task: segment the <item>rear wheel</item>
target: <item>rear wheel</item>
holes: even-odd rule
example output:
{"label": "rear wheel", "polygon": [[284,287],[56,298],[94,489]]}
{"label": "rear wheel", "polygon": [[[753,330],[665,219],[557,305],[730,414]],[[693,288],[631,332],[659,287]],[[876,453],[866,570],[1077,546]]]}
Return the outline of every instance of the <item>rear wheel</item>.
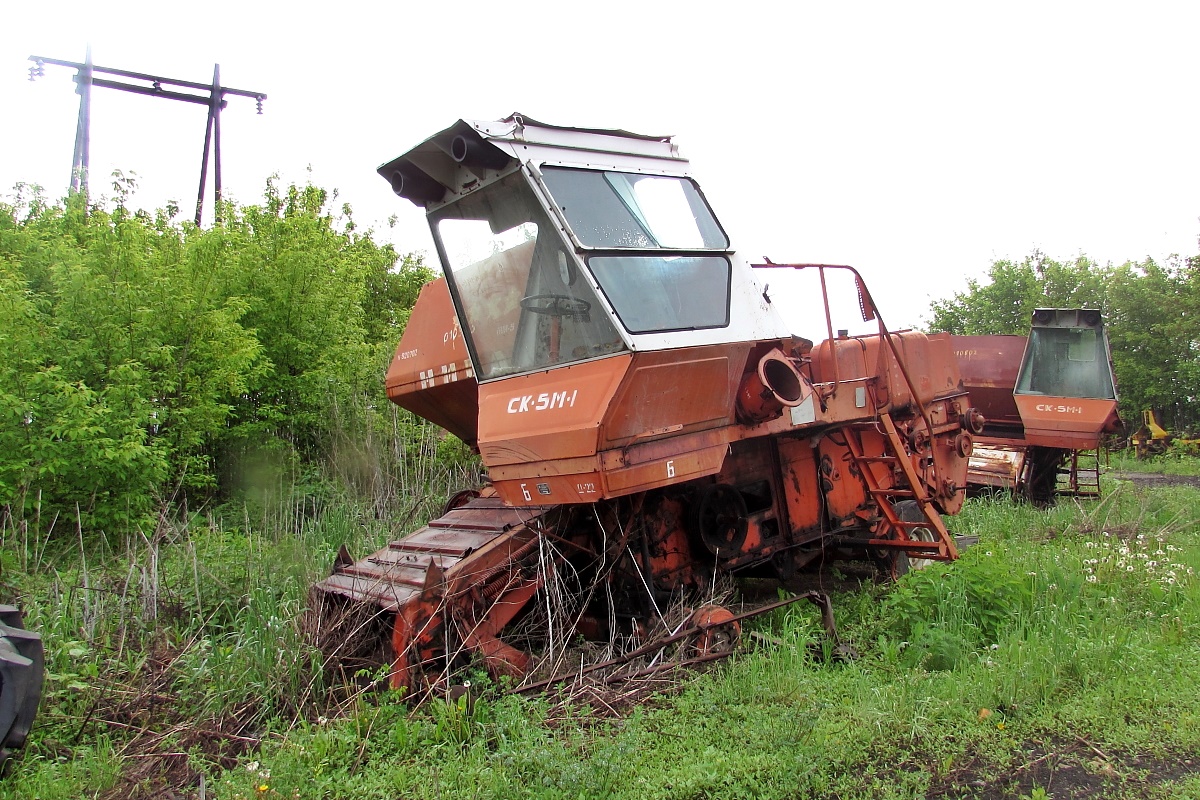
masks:
{"label": "rear wheel", "polygon": [[0,604],[0,773],[11,753],[24,745],[40,701],[44,672],[43,644],[39,634],[24,630],[21,612],[14,606]]}
{"label": "rear wheel", "polygon": [[[932,559],[910,556],[906,551],[898,549],[886,549],[875,552],[874,561],[881,574],[895,581],[913,569],[922,569],[932,564]],[[915,500],[905,500],[895,504],[893,510],[901,522],[922,522],[926,520]],[[936,533],[926,525],[907,528],[908,539],[924,542],[937,542]]]}
{"label": "rear wheel", "polygon": [[[902,522],[924,522],[925,518],[916,501],[907,500],[896,504],[895,509],[897,515]],[[908,528],[908,536],[910,540],[932,543],[937,541],[937,535],[929,526],[924,526]],[[906,553],[909,569],[924,569],[933,563],[933,559],[910,556]]]}

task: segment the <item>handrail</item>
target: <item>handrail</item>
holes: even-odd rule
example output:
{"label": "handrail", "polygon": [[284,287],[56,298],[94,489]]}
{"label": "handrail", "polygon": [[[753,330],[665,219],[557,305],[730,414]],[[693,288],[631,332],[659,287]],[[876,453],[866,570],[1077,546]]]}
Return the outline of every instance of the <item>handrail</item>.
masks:
{"label": "handrail", "polygon": [[[891,352],[921,416],[930,432],[934,429],[932,419],[920,398],[903,359],[872,298],[861,275],[855,268],[848,265],[841,265],[810,263],[786,264],[775,263],[768,258],[764,258],[765,264],[751,264],[752,268],[769,268],[801,270],[806,269],[817,269],[820,277],[825,314],[834,370],[834,392],[828,396],[833,396],[840,381],[840,374],[837,357],[833,350],[833,339],[832,318],[830,310],[825,275],[827,269],[847,270],[855,276],[859,294],[860,306],[864,321],[878,320],[880,338],[886,342]],[[881,348],[876,374],[883,375],[883,352]]]}

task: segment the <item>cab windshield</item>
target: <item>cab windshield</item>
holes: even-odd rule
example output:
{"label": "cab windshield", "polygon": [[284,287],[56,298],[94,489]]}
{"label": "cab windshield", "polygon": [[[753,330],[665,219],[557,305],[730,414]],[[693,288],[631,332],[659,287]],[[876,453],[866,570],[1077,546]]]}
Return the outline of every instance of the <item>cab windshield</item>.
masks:
{"label": "cab windshield", "polygon": [[692,181],[677,177],[550,167],[544,167],[543,178],[552,196],[579,240],[585,247],[606,249],[611,248],[699,250],[703,249],[722,250],[728,248],[728,239]]}
{"label": "cab windshield", "polygon": [[723,327],[728,325],[731,269],[728,256],[703,252],[727,250],[730,242],[692,180],[678,177],[554,167],[543,168],[543,179],[554,201],[584,250],[587,265],[627,331],[638,334]]}
{"label": "cab windshield", "polygon": [[1014,393],[1020,395],[1046,395],[1062,397],[1102,399],[1115,399],[1115,392],[1104,333],[1093,328],[1035,328],[1031,331],[1025,356]]}
{"label": "cab windshield", "polygon": [[576,260],[518,172],[431,214],[431,227],[442,252],[475,359],[478,378],[485,380],[590,359],[626,349],[620,335],[576,265]]}

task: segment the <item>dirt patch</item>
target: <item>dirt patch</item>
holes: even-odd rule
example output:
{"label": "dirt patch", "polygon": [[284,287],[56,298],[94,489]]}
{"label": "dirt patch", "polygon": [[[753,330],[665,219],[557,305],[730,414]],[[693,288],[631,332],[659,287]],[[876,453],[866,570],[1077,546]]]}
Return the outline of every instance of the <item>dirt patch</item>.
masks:
{"label": "dirt patch", "polygon": [[233,766],[241,755],[257,745],[259,739],[247,734],[252,709],[246,708],[220,719],[196,717],[175,693],[174,682],[180,648],[160,643],[154,646],[137,673],[107,680],[100,687],[79,727],[79,736],[91,729],[105,729],[119,737],[118,754],[125,765],[115,786],[98,796],[100,800],[117,800],[121,798],[171,800],[191,797],[204,772]]}
{"label": "dirt patch", "polygon": [[980,758],[952,768],[947,774],[935,779],[925,800],[997,800],[1031,796],[1035,789],[1042,788],[1050,797],[1069,797],[1075,800],[1134,795],[1200,772],[1200,756],[1191,752],[1150,755],[1106,751],[1082,738],[1026,743],[1022,750],[1025,758],[1011,765],[1001,767]]}
{"label": "dirt patch", "polygon": [[1106,473],[1108,478],[1131,482],[1136,486],[1143,487],[1189,486],[1200,488],[1200,476],[1176,475],[1157,473],[1123,472]]}

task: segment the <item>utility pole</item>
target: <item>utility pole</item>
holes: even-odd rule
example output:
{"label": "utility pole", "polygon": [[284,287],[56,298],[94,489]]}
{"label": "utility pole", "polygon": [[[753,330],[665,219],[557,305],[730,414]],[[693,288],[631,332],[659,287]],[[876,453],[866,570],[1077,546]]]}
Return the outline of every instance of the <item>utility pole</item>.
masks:
{"label": "utility pole", "polygon": [[[35,63],[29,70],[31,82],[44,74],[44,66],[48,64],[76,69],[75,82],[80,101],[70,187],[70,192],[87,194],[90,159],[90,129],[91,91],[93,86],[120,90],[143,95],[204,105],[209,108],[197,197],[195,221],[198,226],[201,222],[210,152],[213,156],[214,205],[216,218],[220,220],[220,203],[222,195],[220,133],[220,114],[227,104],[226,95],[250,97],[256,100],[257,113],[261,115],[266,93],[221,86],[219,64],[215,65],[211,84],[180,80],[131,71],[97,66],[93,64],[89,45],[84,63],[34,56],[28,58]],[[138,82],[130,83],[117,81],[95,75],[111,75]],[[194,91],[179,91],[175,89],[163,89],[164,85]]]}

